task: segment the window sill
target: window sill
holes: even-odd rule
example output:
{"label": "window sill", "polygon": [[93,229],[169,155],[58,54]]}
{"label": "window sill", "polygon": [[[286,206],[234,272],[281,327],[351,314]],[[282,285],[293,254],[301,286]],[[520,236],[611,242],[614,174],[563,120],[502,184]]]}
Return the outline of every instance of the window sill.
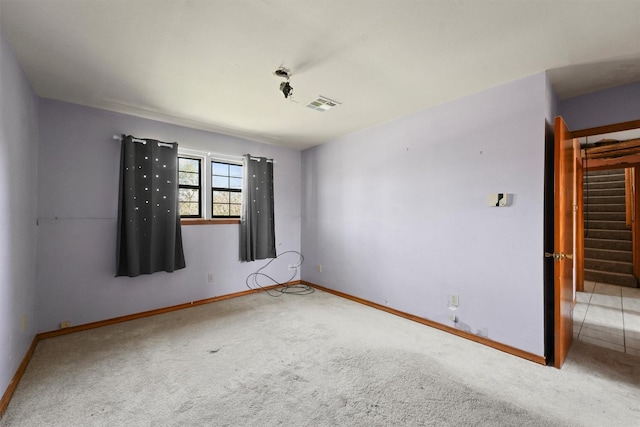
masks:
{"label": "window sill", "polygon": [[203,219],[196,218],[192,219],[181,219],[181,225],[185,226],[186,225],[210,225],[231,224],[240,224],[240,219],[236,218],[224,219]]}

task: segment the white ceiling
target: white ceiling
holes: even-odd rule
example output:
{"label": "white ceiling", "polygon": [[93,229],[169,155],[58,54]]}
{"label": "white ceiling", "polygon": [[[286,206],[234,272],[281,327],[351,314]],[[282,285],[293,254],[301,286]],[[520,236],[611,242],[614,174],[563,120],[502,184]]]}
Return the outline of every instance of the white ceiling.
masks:
{"label": "white ceiling", "polygon": [[[36,93],[41,96],[299,149],[327,142],[331,139],[510,81],[547,70],[560,99],[640,80],[640,1],[522,0],[65,0],[0,0],[0,29],[10,43]],[[290,69],[295,102],[287,101],[277,88],[282,80],[272,74],[280,65]],[[343,104],[327,112],[317,112],[304,106],[320,94]]]}

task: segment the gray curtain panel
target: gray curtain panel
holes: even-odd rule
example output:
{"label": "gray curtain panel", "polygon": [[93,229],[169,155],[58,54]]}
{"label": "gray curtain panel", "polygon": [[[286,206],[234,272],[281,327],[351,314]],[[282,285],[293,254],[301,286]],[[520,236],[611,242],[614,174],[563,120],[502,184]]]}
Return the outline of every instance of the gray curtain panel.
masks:
{"label": "gray curtain panel", "polygon": [[143,274],[151,274],[158,271],[172,272],[185,267],[178,202],[178,143],[169,144],[150,139],[140,140],[123,134],[122,139],[120,177],[116,276],[128,276],[133,277]]}
{"label": "gray curtain panel", "polygon": [[240,230],[240,261],[253,261],[259,259],[276,258],[274,215],[273,164],[265,158],[256,158],[246,154],[245,158],[243,202]]}

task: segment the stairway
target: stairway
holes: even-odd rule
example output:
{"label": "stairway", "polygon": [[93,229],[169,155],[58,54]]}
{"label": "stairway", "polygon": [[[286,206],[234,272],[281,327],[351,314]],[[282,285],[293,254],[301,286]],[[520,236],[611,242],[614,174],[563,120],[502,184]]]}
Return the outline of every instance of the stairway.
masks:
{"label": "stairway", "polygon": [[586,172],[584,176],[584,215],[585,219],[584,260],[584,278],[587,280],[630,287],[638,287],[638,280],[633,276],[632,231],[626,225],[625,192],[625,173],[624,169]]}

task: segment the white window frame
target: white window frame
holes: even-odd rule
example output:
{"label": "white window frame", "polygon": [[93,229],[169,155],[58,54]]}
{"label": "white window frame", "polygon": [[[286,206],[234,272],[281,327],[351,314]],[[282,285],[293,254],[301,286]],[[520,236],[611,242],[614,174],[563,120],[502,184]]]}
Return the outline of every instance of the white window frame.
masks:
{"label": "white window frame", "polygon": [[[201,211],[203,216],[200,218],[181,218],[184,223],[195,220],[202,220],[214,222],[221,222],[230,221],[239,222],[240,218],[236,217],[213,217],[212,206],[212,196],[213,192],[212,181],[212,171],[211,163],[215,162],[239,165],[243,167],[243,171],[246,166],[241,157],[218,155],[210,153],[204,153],[198,150],[182,149],[178,147],[178,157],[182,157],[196,159],[200,160],[201,164],[201,174],[200,178],[201,184]],[[243,181],[243,187],[241,191],[245,192],[244,183]]]}
{"label": "white window frame", "polygon": [[[204,165],[205,161],[204,157],[195,155],[187,154],[181,154],[179,151],[178,156],[180,158],[184,158],[196,160],[200,161],[200,169],[199,173],[200,177],[200,189],[199,187],[200,196],[199,200],[200,204],[200,217],[180,217],[184,220],[193,219],[198,219],[205,218],[206,214],[203,208],[203,204],[205,203],[205,187],[203,187],[203,175],[205,167]],[[180,182],[178,178],[178,186],[180,189]],[[178,174],[180,171],[179,166],[178,168]]]}

